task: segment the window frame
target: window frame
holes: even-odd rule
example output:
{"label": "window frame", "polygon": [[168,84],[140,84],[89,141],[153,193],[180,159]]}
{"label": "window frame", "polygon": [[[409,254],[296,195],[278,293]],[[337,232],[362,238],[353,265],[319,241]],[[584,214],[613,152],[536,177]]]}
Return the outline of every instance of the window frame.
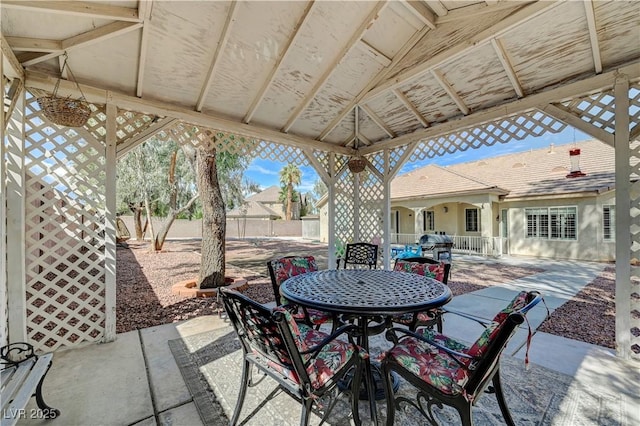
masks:
{"label": "window frame", "polygon": [[435,227],[435,211],[433,210],[424,210],[422,211],[423,227],[423,232],[432,231],[434,231]]}
{"label": "window frame", "polygon": [[[616,218],[615,211],[615,204],[604,204],[602,207],[602,216],[603,236],[603,240],[607,242],[615,242],[616,230],[615,222]],[[608,220],[608,226],[606,221]],[[607,237],[607,231],[609,235]]]}
{"label": "window frame", "polygon": [[550,207],[533,207],[524,209],[525,219],[525,239],[534,239],[560,241],[578,241],[578,210],[577,206],[554,206]]}
{"label": "window frame", "polygon": [[[480,232],[479,213],[479,208],[475,207],[476,208],[465,208],[465,232],[472,232],[476,233]],[[470,226],[470,219],[472,219],[471,220],[475,222],[475,229],[470,229],[469,224]],[[468,217],[470,212],[474,212],[476,217],[472,218]]]}

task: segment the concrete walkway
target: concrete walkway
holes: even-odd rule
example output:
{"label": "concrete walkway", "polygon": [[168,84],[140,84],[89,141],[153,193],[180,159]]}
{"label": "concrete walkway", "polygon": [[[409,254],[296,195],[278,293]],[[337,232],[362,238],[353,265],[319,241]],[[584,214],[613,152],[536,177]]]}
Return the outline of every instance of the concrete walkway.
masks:
{"label": "concrete walkway", "polygon": [[[229,324],[217,317],[206,316],[180,323],[166,325],[120,334],[115,342],[56,352],[53,366],[45,382],[44,393],[46,402],[62,411],[62,417],[49,421],[29,418],[30,408],[36,408],[34,400],[30,402],[26,415],[18,424],[25,425],[202,425],[201,421],[191,397],[167,344],[171,340],[223,327],[233,332]],[[531,362],[573,376],[576,384],[624,400],[621,425],[640,425],[640,364],[619,359],[608,349],[544,333],[536,333],[530,352]],[[545,272],[524,278],[499,286],[456,297],[447,307],[476,315],[482,318],[490,318],[510,300],[521,289],[538,289],[544,293],[549,308],[553,310],[569,299],[596,276],[605,265],[580,262],[544,261]],[[449,315],[444,319],[447,333],[464,340],[475,340],[480,331],[468,320]],[[515,357],[524,357],[524,348],[519,347],[527,333],[523,328],[508,350],[515,351]],[[537,308],[530,316],[532,326],[537,326],[547,312]],[[502,259],[522,266],[540,266],[539,260]],[[228,380],[241,380],[238,376]]]}

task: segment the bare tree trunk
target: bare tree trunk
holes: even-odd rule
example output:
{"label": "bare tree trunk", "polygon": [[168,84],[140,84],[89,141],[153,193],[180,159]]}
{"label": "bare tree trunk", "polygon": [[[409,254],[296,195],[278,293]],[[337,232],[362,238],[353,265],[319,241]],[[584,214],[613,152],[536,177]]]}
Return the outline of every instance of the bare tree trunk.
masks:
{"label": "bare tree trunk", "polygon": [[287,199],[286,216],[286,220],[291,220],[292,218],[292,208],[293,188],[290,182],[287,186]]}
{"label": "bare tree trunk", "polygon": [[142,213],[144,209],[143,203],[133,204],[135,203],[129,203],[129,209],[133,212],[133,216],[134,224],[135,228],[136,240],[142,241],[144,237],[144,231],[142,225],[141,219],[142,217]]}
{"label": "bare tree trunk", "polygon": [[197,155],[197,176],[198,188],[203,209],[201,261],[198,283],[200,289],[221,287],[225,284],[225,246],[226,218],[224,202],[221,192],[217,175],[216,158],[215,148],[208,150],[204,147],[199,147]]}

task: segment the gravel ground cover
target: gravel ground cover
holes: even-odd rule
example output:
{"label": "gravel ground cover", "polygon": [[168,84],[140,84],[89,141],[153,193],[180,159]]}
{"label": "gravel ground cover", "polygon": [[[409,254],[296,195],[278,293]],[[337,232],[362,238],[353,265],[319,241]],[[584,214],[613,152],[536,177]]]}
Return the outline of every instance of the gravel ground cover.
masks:
{"label": "gravel ground cover", "polygon": [[[198,316],[219,313],[215,298],[185,298],[172,293],[171,286],[177,282],[197,277],[200,260],[200,241],[166,241],[163,253],[149,253],[146,243],[130,242],[128,248],[117,247],[117,329],[118,333],[184,320]],[[605,271],[571,300],[556,310],[538,330],[553,334],[613,348],[615,323],[614,299],[615,269],[609,266]],[[227,276],[245,277],[250,283],[244,294],[262,303],[273,301],[274,297],[266,266],[267,261],[277,257],[303,253],[315,256],[320,269],[327,268],[326,244],[284,240],[229,240],[226,245]],[[542,269],[514,267],[490,261],[476,263],[460,260],[454,263],[448,283],[455,296],[544,271]],[[576,324],[582,325],[578,331]]]}

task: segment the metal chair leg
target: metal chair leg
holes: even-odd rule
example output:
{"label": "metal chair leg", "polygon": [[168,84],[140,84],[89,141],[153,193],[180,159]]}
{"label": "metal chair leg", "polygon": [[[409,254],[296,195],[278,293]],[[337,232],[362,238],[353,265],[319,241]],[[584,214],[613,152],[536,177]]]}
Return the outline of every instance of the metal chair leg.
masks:
{"label": "metal chair leg", "polygon": [[234,426],[237,424],[242,408],[246,395],[247,389],[249,385],[249,376],[251,368],[250,363],[246,360],[243,361],[243,366],[241,384],[237,402],[236,405],[233,416],[230,422],[230,426]]}
{"label": "metal chair leg", "polygon": [[[35,395],[37,406],[41,409],[44,414],[45,418],[50,419],[54,419],[60,416],[60,412],[58,409],[48,406],[45,402],[42,395],[42,389],[43,383],[47,373],[46,372],[40,379],[36,389]],[[50,367],[50,365],[48,369],[47,367],[47,372]]]}
{"label": "metal chair leg", "polygon": [[383,379],[385,387],[385,392],[386,402],[387,408],[386,421],[387,426],[393,426],[395,417],[395,402],[391,373],[388,363],[383,361],[381,366],[382,370]]}
{"label": "metal chair leg", "polygon": [[309,398],[303,400],[304,405],[300,423],[301,426],[306,426],[309,424],[311,412],[313,404],[313,400]]}
{"label": "metal chair leg", "polygon": [[496,398],[505,421],[508,426],[516,426],[513,420],[510,412],[505,400],[501,385],[499,370],[499,367],[493,377],[493,385],[495,390]]}

